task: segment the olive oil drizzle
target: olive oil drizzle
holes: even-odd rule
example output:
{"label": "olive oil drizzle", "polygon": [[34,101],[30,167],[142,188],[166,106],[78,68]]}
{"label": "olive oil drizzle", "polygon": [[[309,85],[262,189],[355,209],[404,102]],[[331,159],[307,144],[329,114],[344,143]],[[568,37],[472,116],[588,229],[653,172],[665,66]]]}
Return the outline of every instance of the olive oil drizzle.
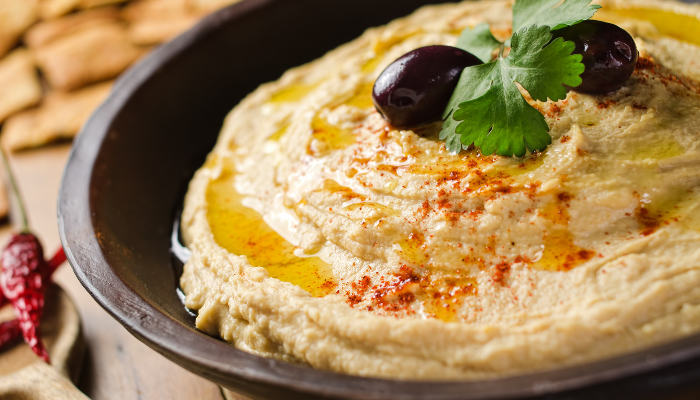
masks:
{"label": "olive oil drizzle", "polygon": [[606,7],[602,13],[598,13],[593,18],[608,22],[615,23],[622,18],[631,18],[650,22],[656,27],[661,35],[667,36],[696,45],[700,45],[700,21],[694,16],[678,14],[671,11],[635,7],[611,9]]}
{"label": "olive oil drizzle", "polygon": [[595,255],[595,252],[580,247],[574,244],[574,238],[568,227],[570,218],[566,202],[561,200],[561,194],[556,202],[547,204],[538,211],[540,215],[552,223],[552,227],[546,231],[544,235],[541,256],[530,266],[536,269],[552,271],[567,271],[588,261]]}
{"label": "olive oil drizzle", "polygon": [[271,103],[286,103],[295,102],[303,99],[310,93],[318,86],[320,82],[312,84],[298,83],[292,84],[282,89],[276,93],[271,96],[270,100]]}
{"label": "olive oil drizzle", "polygon": [[261,214],[242,204],[243,196],[234,189],[235,172],[228,168],[218,178],[210,182],[206,193],[208,221],[216,242],[232,254],[246,256],[253,266],[265,268],[271,277],[299,286],[315,297],[323,297],[334,291],[336,286],[331,266],[318,257],[299,257],[294,254],[295,247],[265,223]]}

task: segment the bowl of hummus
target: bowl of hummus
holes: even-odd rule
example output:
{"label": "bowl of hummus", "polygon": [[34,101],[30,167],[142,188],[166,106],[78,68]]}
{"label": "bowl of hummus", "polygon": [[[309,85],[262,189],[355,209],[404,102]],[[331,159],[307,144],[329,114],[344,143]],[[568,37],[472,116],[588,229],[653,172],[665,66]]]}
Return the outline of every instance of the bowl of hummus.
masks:
{"label": "bowl of hummus", "polygon": [[[373,85],[382,72],[403,54],[428,46],[455,46],[464,30],[487,22],[496,41],[507,42],[513,33],[512,2],[496,0],[429,5],[419,1],[397,5],[323,5],[311,0],[293,6],[281,1],[248,0],[224,10],[157,51],[127,74],[81,134],[67,169],[59,203],[60,234],[75,272],[94,297],[135,335],[168,358],[220,384],[253,397],[294,396],[301,398],[515,398],[539,396],[600,397],[655,396],[692,390],[693,372],[700,371],[700,220],[700,84],[700,6],[664,1],[601,1],[593,18],[615,24],[630,34],[639,53],[635,69],[619,88],[606,94],[588,94],[571,89],[560,100],[535,100],[523,89],[524,100],[546,121],[551,144],[518,157],[490,154],[467,142],[460,151],[450,151],[441,137],[441,122],[400,129],[387,122],[373,104]],[[181,241],[189,250],[183,270],[171,268],[170,244]],[[179,221],[172,241],[173,221]]]}

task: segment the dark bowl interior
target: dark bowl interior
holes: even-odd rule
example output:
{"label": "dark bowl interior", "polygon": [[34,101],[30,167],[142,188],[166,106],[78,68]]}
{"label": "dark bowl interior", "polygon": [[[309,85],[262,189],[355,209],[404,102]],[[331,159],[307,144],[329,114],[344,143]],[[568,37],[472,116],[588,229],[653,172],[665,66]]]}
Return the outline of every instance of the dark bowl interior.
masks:
{"label": "dark bowl interior", "polygon": [[331,49],[360,35],[366,29],[408,14],[423,4],[442,2],[419,0],[386,1],[366,0],[246,0],[210,16],[192,30],[157,50],[120,79],[106,103],[96,112],[79,137],[67,166],[59,202],[59,225],[62,241],[77,277],[97,301],[139,339],[172,361],[221,385],[254,398],[317,399],[466,399],[521,398],[586,399],[665,398],[684,393],[688,396],[700,386],[700,335],[650,350],[592,364],[530,375],[475,382],[406,382],[341,375],[254,356],[195,330],[193,317],[186,311],[176,293],[178,276],[170,250],[170,234],[188,181],[214,144],[226,113],[259,84],[278,78],[286,69],[315,59]]}

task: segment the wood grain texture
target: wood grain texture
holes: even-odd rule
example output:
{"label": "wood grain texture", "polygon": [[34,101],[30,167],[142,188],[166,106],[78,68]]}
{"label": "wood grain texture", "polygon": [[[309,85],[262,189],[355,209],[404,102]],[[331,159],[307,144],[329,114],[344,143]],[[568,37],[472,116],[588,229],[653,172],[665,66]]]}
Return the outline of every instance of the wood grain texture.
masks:
{"label": "wood grain texture", "polygon": [[[55,279],[69,294],[77,306],[82,319],[84,333],[87,346],[82,375],[78,382],[78,388],[93,400],[149,400],[154,399],[190,400],[194,399],[211,400],[222,400],[223,396],[218,386],[183,369],[155,352],[136,339],[98,305],[79,283],[68,264],[64,264],[57,272]],[[60,246],[57,228],[56,213],[56,202],[64,166],[69,154],[70,145],[60,145],[22,153],[11,156],[11,162],[26,200],[31,226],[44,245],[48,255]],[[6,243],[12,231],[6,226],[0,229],[0,245]]]}

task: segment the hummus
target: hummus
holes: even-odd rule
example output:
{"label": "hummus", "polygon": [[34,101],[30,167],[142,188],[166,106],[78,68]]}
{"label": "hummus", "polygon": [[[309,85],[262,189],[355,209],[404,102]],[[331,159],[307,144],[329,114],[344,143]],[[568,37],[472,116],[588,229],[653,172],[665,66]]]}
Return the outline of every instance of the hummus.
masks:
{"label": "hummus", "polygon": [[530,102],[546,116],[553,142],[546,151],[519,158],[480,155],[476,149],[451,155],[437,137],[440,124],[404,131],[390,128],[372,106],[371,89],[376,77],[389,63],[410,50],[433,44],[453,45],[462,29],[486,21],[501,39],[510,36],[510,4],[505,1],[471,2],[425,7],[410,16],[373,30],[307,65],[290,70],[276,82],[262,85],[230,113],[214,150],[190,184],[182,219],[182,233],[192,253],[181,279],[187,307],[198,311],[196,327],[255,354],[350,374],[408,379],[479,379],[583,363],[663,343],[700,331],[700,84],[700,48],[691,42],[700,36],[699,7],[668,2],[600,2],[603,8],[595,17],[619,24],[634,36],[641,55],[635,72],[622,89],[601,97],[570,92],[562,102]]}

